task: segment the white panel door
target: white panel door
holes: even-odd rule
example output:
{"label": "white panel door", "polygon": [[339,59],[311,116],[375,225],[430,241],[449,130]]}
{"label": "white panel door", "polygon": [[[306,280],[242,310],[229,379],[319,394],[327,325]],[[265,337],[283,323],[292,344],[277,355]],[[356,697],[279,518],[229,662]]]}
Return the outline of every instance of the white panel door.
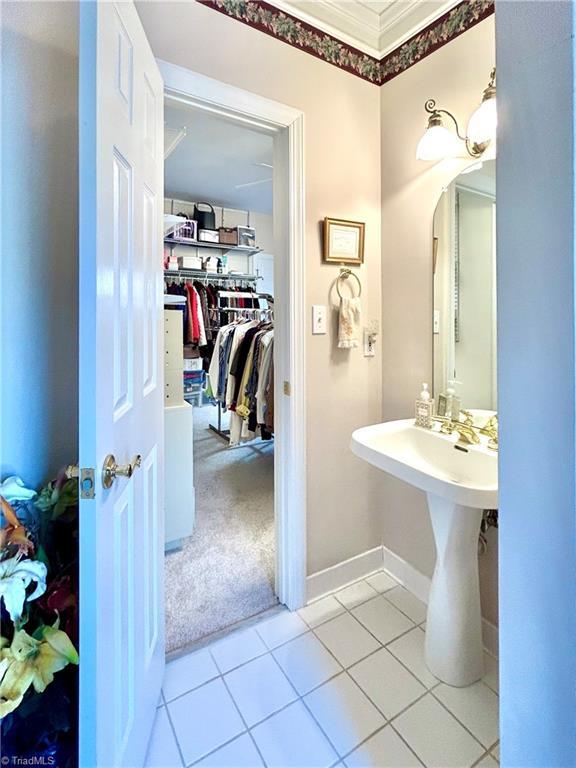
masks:
{"label": "white panel door", "polygon": [[[80,467],[95,469],[94,498],[80,501],[80,763],[81,767],[142,766],[159,695],[164,665],[163,566],[163,368],[159,341],[162,337],[161,219],[163,204],[163,82],[132,2],[80,2],[80,157]],[[106,454],[114,454],[118,465],[128,465],[137,454],[142,460],[131,477],[117,476],[107,490],[101,479]]]}

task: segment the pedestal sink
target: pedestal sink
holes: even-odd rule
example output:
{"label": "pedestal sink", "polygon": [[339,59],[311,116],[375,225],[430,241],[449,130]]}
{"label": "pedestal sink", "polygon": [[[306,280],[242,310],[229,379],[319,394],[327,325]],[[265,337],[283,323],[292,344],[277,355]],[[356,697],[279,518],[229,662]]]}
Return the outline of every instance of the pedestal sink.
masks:
{"label": "pedestal sink", "polygon": [[426,492],[436,546],[436,564],[429,596],[425,644],[426,662],[433,675],[450,685],[461,687],[472,684],[483,676],[483,657],[477,547],[483,509],[498,508],[497,453],[487,448],[485,439],[479,446],[458,443],[458,436],[420,428],[411,419],[382,423],[356,430],[352,435],[351,448],[356,455],[382,470]]}

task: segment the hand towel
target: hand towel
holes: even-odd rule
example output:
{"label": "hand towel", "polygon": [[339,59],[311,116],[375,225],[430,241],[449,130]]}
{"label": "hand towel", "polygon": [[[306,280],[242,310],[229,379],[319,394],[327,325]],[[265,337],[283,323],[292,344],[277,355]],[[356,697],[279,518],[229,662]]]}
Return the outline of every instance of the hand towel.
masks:
{"label": "hand towel", "polygon": [[340,302],[339,315],[338,348],[353,348],[359,346],[360,318],[360,299],[357,297],[353,298],[341,298]]}

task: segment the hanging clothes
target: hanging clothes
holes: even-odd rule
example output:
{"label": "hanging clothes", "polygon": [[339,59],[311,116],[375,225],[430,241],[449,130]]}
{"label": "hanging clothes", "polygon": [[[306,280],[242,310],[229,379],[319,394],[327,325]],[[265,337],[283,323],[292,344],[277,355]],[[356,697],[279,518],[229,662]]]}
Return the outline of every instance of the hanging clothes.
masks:
{"label": "hanging clothes", "polygon": [[250,322],[235,322],[221,328],[217,335],[209,373],[214,398],[230,413],[230,445],[236,445],[242,440],[250,440],[255,438],[259,426],[263,439],[270,439],[273,432],[273,424],[270,414],[274,411],[270,407],[270,370],[273,366],[273,329],[270,323]]}

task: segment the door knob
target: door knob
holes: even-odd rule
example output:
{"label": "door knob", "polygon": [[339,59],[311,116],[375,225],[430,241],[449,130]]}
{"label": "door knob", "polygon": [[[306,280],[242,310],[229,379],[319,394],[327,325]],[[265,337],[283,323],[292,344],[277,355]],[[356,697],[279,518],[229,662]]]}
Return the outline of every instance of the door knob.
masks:
{"label": "door knob", "polygon": [[105,489],[110,488],[117,477],[122,477],[131,478],[134,472],[141,464],[141,455],[135,455],[129,464],[122,465],[118,465],[113,454],[110,454],[105,458],[102,473],[102,483]]}

